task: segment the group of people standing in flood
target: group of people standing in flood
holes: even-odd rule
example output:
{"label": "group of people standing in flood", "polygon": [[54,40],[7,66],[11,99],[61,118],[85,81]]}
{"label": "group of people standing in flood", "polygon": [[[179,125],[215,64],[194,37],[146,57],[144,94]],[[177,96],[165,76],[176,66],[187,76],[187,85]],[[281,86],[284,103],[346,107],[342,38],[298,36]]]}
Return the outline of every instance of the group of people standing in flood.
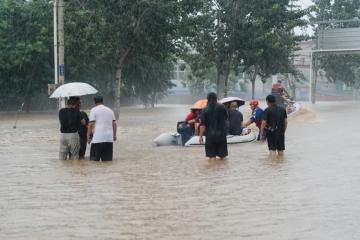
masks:
{"label": "group of people standing in flood", "polygon": [[[244,123],[242,114],[238,110],[238,106],[236,102],[231,102],[227,107],[222,104],[218,103],[217,95],[214,93],[209,93],[207,97],[208,102],[206,107],[200,111],[192,110],[193,114],[192,118],[187,117],[187,121],[191,126],[191,127],[196,129],[195,123],[198,122],[199,126],[199,144],[205,144],[205,150],[206,156],[210,159],[214,159],[218,157],[223,160],[228,154],[227,145],[227,135],[238,135],[247,134],[246,128],[254,122],[259,129],[259,134],[257,138],[259,141],[263,141],[267,140],[268,148],[271,154],[277,154],[282,155],[285,148],[285,133],[287,126],[287,115],[286,110],[275,103],[275,96],[269,94],[266,98],[266,102],[268,106],[264,111],[259,107],[259,102],[256,100],[251,100],[250,105],[252,112],[250,119]],[[203,140],[205,135],[206,141]]]}
{"label": "group of people standing in flood", "polygon": [[[216,159],[216,157],[223,159],[228,156],[227,141],[227,135],[245,135],[249,133],[248,126],[255,123],[259,130],[258,140],[263,141],[267,140],[268,148],[271,154],[282,154],[285,149],[285,132],[287,128],[287,114],[285,109],[276,104],[276,99],[274,95],[267,95],[266,102],[268,106],[264,111],[260,108],[258,100],[251,100],[250,105],[252,112],[250,119],[244,122],[242,113],[238,110],[239,106],[236,101],[230,103],[226,105],[218,103],[218,99],[216,93],[209,93],[207,97],[207,104],[205,108],[201,109],[192,109],[186,118],[186,122],[191,135],[199,135],[199,144],[205,144],[205,155],[211,159]],[[90,156],[90,160],[101,161],[111,161],[113,158],[113,142],[117,140],[117,126],[114,112],[103,104],[103,98],[97,95],[94,99],[95,105],[90,112],[89,118],[86,113],[80,111],[81,103],[79,97],[71,97],[68,99],[67,106],[59,111],[60,130],[61,134],[60,141],[60,152],[59,157],[61,160],[72,159],[79,159],[84,158],[86,150],[87,143],[91,143]]]}
{"label": "group of people standing in flood", "polygon": [[59,157],[61,160],[72,159],[83,159],[85,155],[87,143],[91,143],[90,154],[90,160],[101,161],[111,161],[113,158],[113,143],[117,138],[116,133],[117,127],[114,112],[103,104],[103,98],[97,95],[94,99],[95,107],[92,108],[90,112],[90,117],[88,117],[86,113],[80,111],[81,103],[79,97],[71,97],[68,99],[66,107],[61,109],[59,112],[60,130],[60,150]]}

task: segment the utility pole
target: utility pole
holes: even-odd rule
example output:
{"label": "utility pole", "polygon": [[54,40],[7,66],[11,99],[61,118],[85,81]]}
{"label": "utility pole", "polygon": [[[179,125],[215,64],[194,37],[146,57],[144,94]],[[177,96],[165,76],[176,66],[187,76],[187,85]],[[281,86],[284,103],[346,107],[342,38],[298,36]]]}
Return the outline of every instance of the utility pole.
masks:
{"label": "utility pole", "polygon": [[[54,16],[54,68],[54,78],[55,76],[54,82],[56,86],[64,84],[65,80],[64,54],[64,0],[53,0],[53,4],[54,10],[53,12]],[[59,109],[65,106],[65,100],[61,98],[59,100]]]}
{"label": "utility pole", "polygon": [[54,32],[53,30],[54,36],[54,83],[56,87],[59,82],[58,79],[58,45],[57,28],[57,0],[54,0],[53,3],[53,16],[54,26],[53,24]]}
{"label": "utility pole", "polygon": [[58,30],[59,54],[58,58],[59,57],[59,82],[60,85],[64,84],[65,76],[64,56],[64,0],[58,0]]}

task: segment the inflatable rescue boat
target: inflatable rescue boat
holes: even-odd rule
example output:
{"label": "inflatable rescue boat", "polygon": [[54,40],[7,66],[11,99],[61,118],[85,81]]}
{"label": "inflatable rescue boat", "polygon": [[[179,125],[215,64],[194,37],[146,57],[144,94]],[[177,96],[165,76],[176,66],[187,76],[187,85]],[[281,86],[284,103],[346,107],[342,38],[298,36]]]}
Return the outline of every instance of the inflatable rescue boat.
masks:
{"label": "inflatable rescue boat", "polygon": [[[158,146],[182,145],[186,147],[194,146],[198,146],[202,144],[199,143],[199,136],[193,136],[188,140],[184,143],[181,134],[177,133],[163,133],[158,136],[158,137],[154,139],[154,143]],[[246,135],[228,135],[227,138],[227,143],[229,144],[244,143],[251,142],[257,139],[255,134],[251,132],[252,133],[250,133]],[[204,141],[206,141],[205,137],[204,136]]]}

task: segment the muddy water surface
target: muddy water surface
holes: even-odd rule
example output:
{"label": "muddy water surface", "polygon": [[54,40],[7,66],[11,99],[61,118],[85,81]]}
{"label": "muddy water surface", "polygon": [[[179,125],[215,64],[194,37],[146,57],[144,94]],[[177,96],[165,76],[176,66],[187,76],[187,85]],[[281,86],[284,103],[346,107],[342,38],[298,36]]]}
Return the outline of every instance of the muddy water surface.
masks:
{"label": "muddy water surface", "polygon": [[[16,129],[14,129],[14,114],[0,115],[0,239],[242,239],[318,239],[360,239],[360,153],[359,149],[360,135],[357,120],[360,115],[360,104],[334,103],[321,103],[312,109],[306,109],[290,120],[286,143],[287,150],[284,158],[276,160],[268,158],[266,146],[256,142],[229,146],[229,158],[225,161],[209,162],[204,158],[204,148],[160,147],[153,146],[152,139],[162,132],[174,131],[176,121],[186,115],[188,106],[162,106],[156,109],[122,108],[118,133],[119,139],[114,146],[115,160],[110,163],[100,163],[88,161],[61,161],[57,160],[58,148],[58,123],[56,114],[21,115]],[[242,111],[248,110],[243,106]]]}

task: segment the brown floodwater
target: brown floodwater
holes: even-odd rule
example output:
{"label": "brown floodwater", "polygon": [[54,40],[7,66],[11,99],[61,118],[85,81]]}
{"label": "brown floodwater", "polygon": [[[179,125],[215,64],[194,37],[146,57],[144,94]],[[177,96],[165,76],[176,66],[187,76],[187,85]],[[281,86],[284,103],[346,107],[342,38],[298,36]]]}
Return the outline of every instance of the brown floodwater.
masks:
{"label": "brown floodwater", "polygon": [[[15,114],[0,114],[0,239],[134,239],[227,239],[262,239],[266,240],[311,239],[321,240],[338,239],[360,239],[360,233],[360,136],[358,124],[360,113],[360,105],[356,103],[320,103],[313,107],[305,108],[296,116],[290,119],[286,140],[286,151],[283,159],[269,159],[266,145],[257,142],[229,145],[229,156],[227,160],[210,162],[205,158],[203,147],[184,148],[176,146],[164,147],[155,147],[151,141],[160,133],[175,131],[176,121],[185,117],[189,106],[161,106],[155,109],[129,108],[122,109],[118,132],[119,139],[114,146],[115,161],[108,163],[94,162],[86,160],[58,161],[59,127],[56,114],[22,114],[14,130]],[[248,112],[247,107],[242,107],[242,111]]]}

